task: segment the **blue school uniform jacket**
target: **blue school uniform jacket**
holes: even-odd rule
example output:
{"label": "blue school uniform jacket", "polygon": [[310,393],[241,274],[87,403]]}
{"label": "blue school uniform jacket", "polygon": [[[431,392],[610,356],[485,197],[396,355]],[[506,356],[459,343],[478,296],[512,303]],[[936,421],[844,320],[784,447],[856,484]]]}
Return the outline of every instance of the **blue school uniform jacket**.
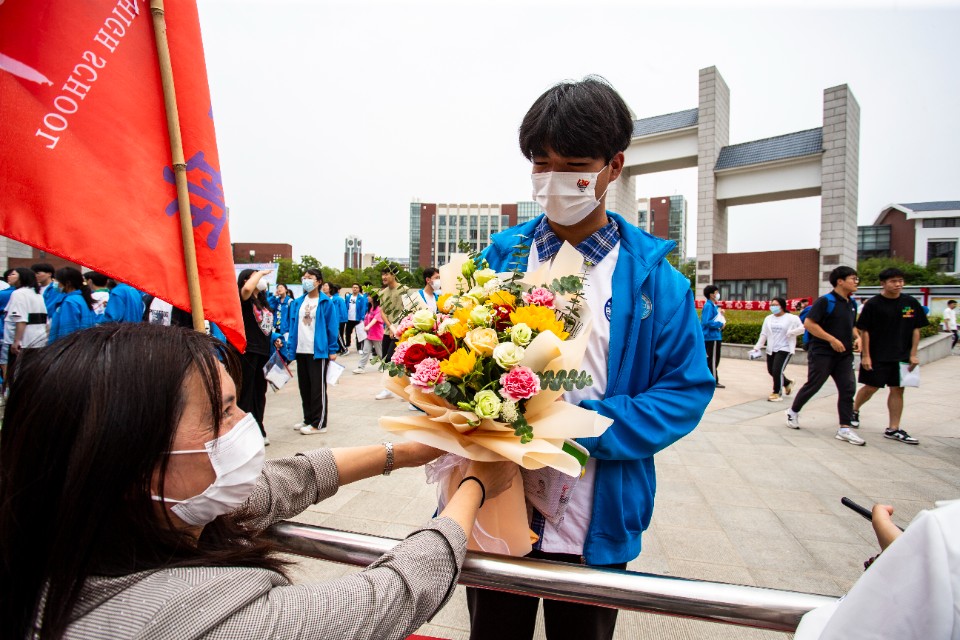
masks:
{"label": "blue school uniform jacket", "polygon": [[113,289],[112,288],[101,322],[142,322],[143,314],[145,309],[141,292],[130,286],[122,283],[118,283]]}
{"label": "blue school uniform jacket", "polygon": [[707,300],[705,303],[701,313],[700,323],[704,341],[720,341],[722,338],[722,330],[723,324],[716,320],[718,313],[717,305],[711,300]]}
{"label": "blue school uniform jacket", "polygon": [[[606,213],[619,224],[621,238],[617,264],[614,271],[607,384],[604,399],[583,401],[580,405],[615,420],[602,437],[578,439],[596,461],[593,510],[584,546],[585,561],[592,565],[624,563],[636,558],[641,550],[641,534],[649,525],[653,511],[656,480],[653,456],[696,428],[714,392],[715,381],[703,356],[702,337],[688,280],[664,260],[675,243],[650,236],[612,212]],[[483,255],[493,269],[504,272],[514,268],[516,245],[529,245],[541,217],[496,234]],[[526,271],[526,256],[518,268]]]}
{"label": "blue school uniform jacket", "polygon": [[[366,314],[368,309],[368,303],[367,296],[363,293],[361,293],[356,296],[356,320],[361,323]],[[345,295],[345,302],[349,311],[349,304],[353,296],[352,292]]]}
{"label": "blue school uniform jacket", "polygon": [[348,314],[347,306],[345,301],[339,294],[329,297],[336,311],[336,316],[339,323],[347,322]]}
{"label": "blue school uniform jacket", "polygon": [[60,304],[51,321],[48,344],[73,332],[93,326],[97,321],[97,314],[89,308],[80,291],[73,291],[64,295]]}
{"label": "blue school uniform jacket", "polygon": [[[336,355],[340,349],[338,340],[339,334],[339,315],[330,297],[321,292],[319,296],[315,319],[314,346],[314,359],[328,359],[330,355]],[[289,361],[296,360],[299,328],[299,311],[307,296],[306,294],[294,300],[288,309],[281,332],[286,338],[282,355]]]}

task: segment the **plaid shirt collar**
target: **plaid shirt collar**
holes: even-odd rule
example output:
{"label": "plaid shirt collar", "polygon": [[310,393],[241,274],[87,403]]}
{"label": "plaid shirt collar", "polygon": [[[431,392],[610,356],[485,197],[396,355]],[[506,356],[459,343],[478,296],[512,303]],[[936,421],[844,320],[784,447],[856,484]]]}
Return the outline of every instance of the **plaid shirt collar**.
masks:
{"label": "plaid shirt collar", "polygon": [[[612,219],[608,217],[608,224],[578,244],[575,248],[581,254],[588,265],[592,266],[601,262],[620,240],[620,234],[618,224]],[[562,241],[555,235],[545,216],[534,230],[534,240],[537,250],[538,260],[542,262],[553,259],[562,245]]]}

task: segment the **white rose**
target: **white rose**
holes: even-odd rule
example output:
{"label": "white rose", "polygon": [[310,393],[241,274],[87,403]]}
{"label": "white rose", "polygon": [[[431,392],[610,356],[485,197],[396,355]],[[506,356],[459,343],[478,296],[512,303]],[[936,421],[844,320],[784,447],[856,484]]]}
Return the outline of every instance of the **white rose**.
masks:
{"label": "white rose", "polygon": [[506,342],[497,345],[494,349],[492,356],[499,366],[506,370],[518,365],[522,361],[524,354],[524,348],[511,342]]}

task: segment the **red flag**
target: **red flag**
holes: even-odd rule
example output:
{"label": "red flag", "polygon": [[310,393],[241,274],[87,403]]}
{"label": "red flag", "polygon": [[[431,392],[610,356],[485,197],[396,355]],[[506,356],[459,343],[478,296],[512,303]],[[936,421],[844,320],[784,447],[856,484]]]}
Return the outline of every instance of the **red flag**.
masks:
{"label": "red flag", "polygon": [[[165,300],[184,310],[191,310],[152,17],[147,2],[134,0],[7,0],[0,5],[0,234],[87,266]],[[242,349],[245,341],[233,263],[196,0],[167,0],[166,21],[187,168],[195,240],[205,318],[217,323],[231,342]]]}

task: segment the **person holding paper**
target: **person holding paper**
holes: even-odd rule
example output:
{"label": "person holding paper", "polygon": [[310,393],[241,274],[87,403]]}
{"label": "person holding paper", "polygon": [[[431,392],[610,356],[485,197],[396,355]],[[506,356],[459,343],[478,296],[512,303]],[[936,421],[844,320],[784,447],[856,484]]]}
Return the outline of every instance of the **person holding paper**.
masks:
{"label": "person holding paper", "polygon": [[773,381],[773,390],[767,400],[773,402],[781,402],[784,394],[790,395],[793,382],[786,377],[786,367],[795,352],[797,337],[803,334],[804,328],[798,317],[786,312],[786,301],[781,296],[771,299],[770,314],[764,319],[759,338],[754,348],[757,353],[766,343],[766,353],[767,369]]}
{"label": "person holding paper", "polygon": [[[558,255],[566,242],[584,257],[585,299],[593,323],[581,368],[592,377],[593,386],[564,393],[564,400],[614,420],[602,435],[576,440],[590,455],[585,471],[571,495],[562,525],[552,523],[534,509],[529,525],[538,537],[530,557],[622,569],[641,552],[641,537],[652,517],[656,479],[653,456],[694,430],[711,398],[716,384],[700,346],[702,340],[689,283],[666,259],[675,244],[644,233],[605,207],[606,192],[622,173],[633,130],[631,113],[621,97],[602,77],[590,76],[580,82],[560,82],[539,97],[525,115],[519,130],[520,151],[530,162],[534,198],[545,213],[532,220],[496,234],[482,256],[495,272],[531,272]],[[472,639],[510,640],[533,637],[539,599],[501,592],[467,588]],[[543,601],[547,638],[612,639],[618,610],[550,600]]]}
{"label": "person holding paper", "polygon": [[335,361],[340,350],[339,337],[339,315],[330,298],[320,291],[323,279],[320,269],[311,267],[306,270],[301,281],[304,293],[290,305],[281,333],[287,337],[284,354],[288,361],[295,360],[297,364],[297,375],[304,420],[294,425],[294,429],[305,435],[319,434],[327,432],[327,370],[329,362]]}
{"label": "person holding paper", "polygon": [[721,308],[719,307],[720,293],[718,288],[714,285],[709,285],[704,288],[703,293],[706,300],[702,310],[700,322],[704,340],[708,365],[715,380],[715,388],[726,388],[719,381],[717,368],[721,357],[722,337],[722,329],[726,321]]}
{"label": "person holding paper", "polygon": [[854,426],[860,426],[859,412],[862,406],[871,399],[878,389],[888,386],[888,426],[884,433],[885,438],[914,445],[919,441],[900,428],[904,397],[904,387],[901,381],[901,363],[907,363],[907,369],[912,372],[919,364],[917,352],[920,336],[920,328],[930,324],[918,300],[901,292],[905,283],[904,272],[896,268],[888,268],[880,273],[881,293],[866,302],[857,322],[862,341],[862,355],[858,380],[863,385],[857,393],[854,403]]}

